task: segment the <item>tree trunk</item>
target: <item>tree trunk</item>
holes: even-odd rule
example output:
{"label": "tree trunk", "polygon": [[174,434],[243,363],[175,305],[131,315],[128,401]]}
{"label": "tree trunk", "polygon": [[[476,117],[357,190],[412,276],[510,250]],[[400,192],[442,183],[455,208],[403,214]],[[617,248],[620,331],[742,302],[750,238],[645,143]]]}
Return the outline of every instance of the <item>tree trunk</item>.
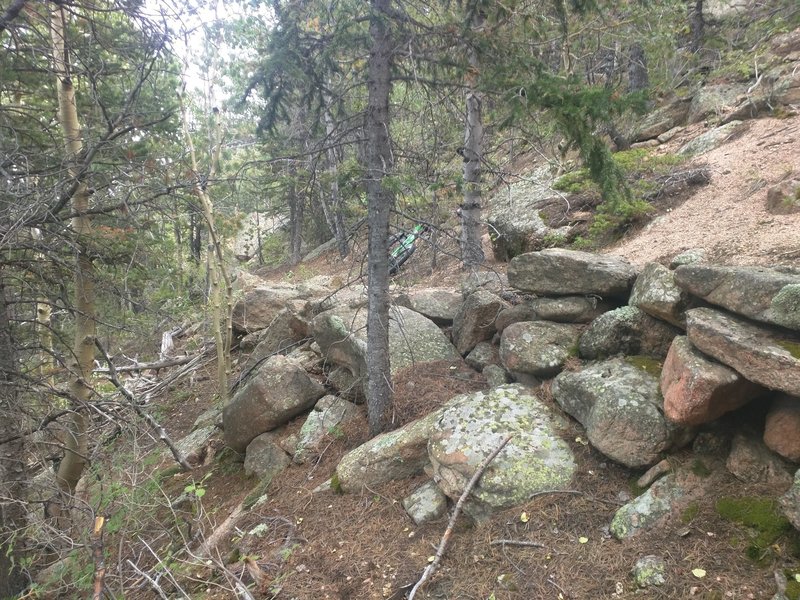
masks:
{"label": "tree trunk", "polygon": [[649,80],[646,55],[642,46],[638,43],[634,43],[631,47],[629,53],[628,78],[628,91],[633,92],[645,90],[649,87]]}
{"label": "tree trunk", "polygon": [[330,189],[331,200],[328,206],[323,198],[323,210],[331,232],[334,236],[341,257],[345,258],[349,253],[349,245],[347,241],[346,230],[344,225],[342,201],[340,195],[338,183],[338,158],[336,150],[331,145],[335,131],[335,123],[329,107],[325,107],[324,116],[326,125],[327,143],[328,147],[327,152],[328,172],[331,180]]}
{"label": "tree trunk", "polygon": [[[472,45],[468,51],[469,69],[466,79],[467,92],[466,101],[465,141],[463,151],[464,200],[461,209],[462,232],[461,237],[462,260],[465,268],[473,268],[482,264],[485,258],[481,244],[481,211],[482,193],[481,189],[483,152],[483,140],[484,132],[482,116],[482,95],[478,89],[478,78],[480,71],[480,57],[476,46]],[[482,27],[485,17],[481,10],[473,10],[470,26],[474,32]]]}
{"label": "tree trunk", "polygon": [[705,21],[703,15],[703,0],[690,0],[689,5],[689,21],[691,36],[691,52],[697,52],[702,48],[705,30]]}
{"label": "tree trunk", "polygon": [[390,120],[389,103],[391,88],[392,41],[389,19],[391,0],[371,0],[370,33],[372,43],[368,64],[368,104],[366,124],[367,141],[366,164],[368,212],[368,312],[367,335],[367,403],[370,433],[374,436],[390,427],[392,419],[392,396],[388,333],[390,300],[389,296],[388,251],[389,220],[394,201],[393,195],[384,184],[384,178],[392,174],[393,164],[389,133]]}
{"label": "tree trunk", "polygon": [[[71,200],[74,216],[71,225],[76,238],[77,253],[74,278],[74,305],[75,331],[70,392],[75,404],[66,438],[65,455],[59,466],[57,480],[60,490],[65,494],[72,495],[83,472],[87,459],[88,440],[87,435],[87,419],[83,410],[92,397],[90,381],[95,353],[94,339],[96,334],[95,311],[94,269],[90,255],[86,250],[86,242],[92,235],[90,218],[86,213],[89,208],[89,195],[86,183],[81,181]],[[65,141],[65,159],[70,177],[78,177],[77,160],[83,148],[74,89],[67,57],[65,16],[63,7],[57,5],[51,13],[51,35],[53,47],[54,71],[56,75],[59,106],[59,118]]]}
{"label": "tree trunk", "polygon": [[[25,510],[22,500],[25,482],[27,478],[24,442],[24,436],[0,446],[0,598],[14,597],[25,588],[27,581],[20,567],[25,545],[23,536],[19,534],[25,523]],[[0,439],[8,439],[19,433],[22,428],[20,408],[15,380],[16,364],[3,277],[0,273]]]}
{"label": "tree trunk", "polygon": [[302,231],[304,215],[304,210],[302,199],[297,191],[297,169],[293,161],[290,160],[288,169],[290,181],[289,184],[289,191],[287,196],[290,212],[290,255],[289,262],[292,267],[299,264],[301,260],[302,240]]}

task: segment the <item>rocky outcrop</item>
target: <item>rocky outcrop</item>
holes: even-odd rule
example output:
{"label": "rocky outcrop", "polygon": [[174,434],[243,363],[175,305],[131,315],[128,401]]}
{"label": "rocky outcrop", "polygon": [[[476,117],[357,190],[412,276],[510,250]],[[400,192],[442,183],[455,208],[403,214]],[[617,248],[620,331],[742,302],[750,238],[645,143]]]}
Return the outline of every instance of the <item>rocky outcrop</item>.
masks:
{"label": "rocky outcrop", "polygon": [[664,413],[672,422],[687,426],[691,426],[711,422],[726,413],[737,409],[767,391],[762,387],[746,380],[733,370],[708,358],[692,346],[686,337],[680,336],[673,341],[663,366],[660,383],[661,391],[664,398]]}
{"label": "rocky outcrop", "polygon": [[461,306],[454,318],[452,332],[452,339],[456,349],[461,355],[465,355],[480,342],[492,339],[496,331],[495,320],[502,309],[507,308],[508,304],[499,297],[491,292],[483,290],[478,290],[468,296]]}
{"label": "rocky outcrop", "polygon": [[748,84],[734,82],[703,86],[694,95],[690,103],[687,118],[688,123],[696,123],[710,116],[716,116],[723,113],[731,107],[736,105],[738,100],[747,90]]}
{"label": "rocky outcrop", "polygon": [[248,281],[241,298],[236,302],[233,311],[233,326],[236,331],[248,333],[268,328],[279,312],[289,307],[299,310],[303,302],[315,298],[321,298],[331,293],[330,289],[323,285],[308,284],[302,285],[294,285]]}
{"label": "rocky outcrop", "polygon": [[758,383],[768,388],[785,392],[794,396],[800,396],[800,339],[796,336],[788,336],[753,324],[740,318],[707,308],[699,308],[687,311],[687,335],[692,344],[702,352],[729,366],[751,381]]}
{"label": "rocky outcrop", "polygon": [[669,422],[663,415],[663,401],[660,395],[658,379],[624,359],[619,358],[592,364],[577,372],[563,372],[554,379],[552,386],[552,393],[557,403],[584,426],[589,440],[595,448],[610,458],[627,466],[636,468],[651,465],[658,461],[662,453],[678,443],[688,441],[683,430]]}
{"label": "rocky outcrop", "polygon": [[570,483],[576,465],[569,447],[557,434],[555,417],[549,408],[520,385],[501,386],[488,392],[469,395],[444,410],[436,423],[435,432],[428,446],[434,477],[441,489],[451,498],[458,499],[479,466],[508,434],[514,435],[473,489],[464,510],[476,520],[482,520],[495,510],[509,507],[523,502],[539,491],[562,489]]}
{"label": "rocky outcrop", "polygon": [[509,326],[503,331],[500,342],[500,358],[504,367],[514,376],[531,375],[537,378],[549,378],[561,371],[567,360],[577,354],[577,345],[581,326],[540,321],[515,323]]}
{"label": "rocky outcrop", "polygon": [[732,267],[709,265],[686,265],[675,270],[675,280],[680,287],[710,303],[755,320],[800,331],[800,271],[782,271],[761,267]]}
{"label": "rocky outcrop", "polygon": [[553,248],[525,254],[516,257],[509,263],[508,270],[509,284],[517,289],[542,295],[562,296],[567,295],[596,295],[602,297],[618,297],[627,298],[636,276],[635,268],[627,261],[609,256],[578,251]]}
{"label": "rocky outcrop", "polygon": [[243,452],[256,436],[276,428],[310,408],[324,393],[323,386],[310,378],[304,369],[281,355],[277,355],[268,359],[244,386],[242,386],[223,410],[223,425],[226,445],[239,452]]}
{"label": "rocky outcrop", "polygon": [[581,336],[578,349],[580,356],[590,359],[605,358],[619,354],[636,355],[643,355],[661,358],[665,357],[672,341],[680,332],[674,327],[665,322],[650,316],[638,308],[631,306],[625,306],[606,313],[595,319]]}
{"label": "rocky outcrop", "polygon": [[678,150],[678,154],[685,156],[695,156],[703,154],[729,141],[733,137],[742,131],[747,125],[738,120],[734,120],[715,128],[706,133],[695,138]]}

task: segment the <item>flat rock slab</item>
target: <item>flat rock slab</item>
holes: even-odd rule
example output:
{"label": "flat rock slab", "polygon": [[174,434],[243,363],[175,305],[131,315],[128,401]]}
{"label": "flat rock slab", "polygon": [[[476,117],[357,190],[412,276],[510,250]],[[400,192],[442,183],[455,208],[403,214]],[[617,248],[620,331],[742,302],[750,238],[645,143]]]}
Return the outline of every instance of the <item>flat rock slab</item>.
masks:
{"label": "flat rock slab", "polygon": [[625,260],[606,255],[600,255],[586,252],[554,248],[520,255],[512,259],[508,267],[509,284],[517,289],[542,295],[580,295],[593,294],[603,297],[616,297],[627,298],[636,276],[636,269]]}
{"label": "flat rock slab", "polygon": [[675,281],[680,287],[712,304],[720,306],[730,311],[755,320],[800,331],[800,272],[784,271],[756,266],[732,267],[694,264],[678,267],[675,271]]}
{"label": "flat rock slab", "polygon": [[792,336],[763,327],[722,312],[706,308],[699,308],[687,311],[687,335],[692,344],[701,351],[734,369],[747,379],[771,389],[782,391],[794,396],[800,396],[800,336]]}
{"label": "flat rock slab", "polygon": [[512,438],[483,474],[465,506],[465,511],[479,521],[489,516],[492,511],[516,505],[526,501],[536,492],[564,488],[570,483],[576,466],[570,447],[557,434],[558,417],[550,408],[520,385],[507,385],[485,392],[471,393],[444,410],[436,424],[435,433],[428,446],[435,481],[449,497],[457,500],[484,459],[494,451],[508,434],[513,434]]}
{"label": "flat rock slab", "polygon": [[398,296],[395,301],[397,305],[407,307],[427,317],[439,325],[447,325],[451,324],[463,301],[461,293],[446,288],[427,288],[418,290],[413,290]]}
{"label": "flat rock slab", "polygon": [[688,426],[694,426],[713,421],[726,413],[737,409],[753,399],[767,392],[764,388],[745,379],[734,370],[711,359],[694,348],[684,335],[675,338],[663,365],[660,383],[666,416],[673,422]]}
{"label": "flat rock slab", "polygon": [[502,333],[500,345],[500,358],[504,367],[514,375],[526,374],[541,378],[546,378],[554,376],[563,369],[564,365],[569,358],[576,355],[580,329],[578,325],[554,323],[545,321],[511,323]]}

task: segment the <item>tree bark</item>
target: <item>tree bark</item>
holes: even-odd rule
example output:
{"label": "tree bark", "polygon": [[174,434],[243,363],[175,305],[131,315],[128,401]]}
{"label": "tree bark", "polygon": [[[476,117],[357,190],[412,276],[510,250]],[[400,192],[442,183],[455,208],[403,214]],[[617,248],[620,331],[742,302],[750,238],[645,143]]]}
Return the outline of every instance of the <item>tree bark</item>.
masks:
{"label": "tree bark", "polygon": [[[482,115],[482,95],[478,89],[478,78],[481,68],[479,51],[473,44],[468,51],[469,70],[466,77],[467,91],[465,105],[466,110],[465,121],[465,141],[462,153],[463,157],[464,196],[461,211],[462,230],[461,241],[462,260],[465,268],[473,268],[483,263],[485,257],[481,246],[482,172],[484,129]],[[477,9],[472,12],[470,27],[475,32],[480,30],[485,20],[485,16],[481,10]]]}
{"label": "tree bark", "polygon": [[[70,391],[75,404],[66,438],[65,455],[58,468],[57,481],[62,494],[72,495],[83,472],[87,459],[88,440],[87,435],[87,419],[83,410],[91,396],[90,380],[93,366],[96,329],[95,316],[94,266],[85,245],[92,235],[90,216],[86,214],[89,208],[89,195],[86,181],[79,181],[71,200],[74,216],[71,226],[76,238],[77,252],[74,277],[74,305],[75,331]],[[65,15],[63,6],[56,6],[51,14],[51,35],[53,50],[53,67],[56,75],[59,106],[59,118],[65,141],[65,160],[70,178],[79,177],[78,159],[83,148],[74,89],[67,56]]]}
{"label": "tree bark", "polygon": [[375,435],[390,427],[392,419],[392,396],[388,333],[390,300],[389,295],[388,252],[389,220],[395,197],[384,184],[384,179],[392,173],[393,163],[389,133],[390,120],[389,103],[391,89],[392,41],[389,19],[391,0],[371,0],[370,33],[372,43],[368,64],[368,105],[366,122],[367,136],[366,163],[368,211],[368,278],[367,367],[367,403],[370,434]]}
{"label": "tree bark", "polygon": [[631,47],[629,53],[628,78],[628,91],[633,92],[645,90],[649,87],[649,80],[646,55],[642,46],[638,43],[634,43]]}
{"label": "tree bark", "polygon": [[326,152],[328,165],[328,172],[331,179],[330,188],[331,200],[329,204],[323,199],[323,209],[329,228],[334,236],[340,256],[344,259],[349,253],[349,249],[342,211],[342,203],[338,183],[338,166],[339,158],[335,149],[331,144],[335,131],[335,123],[329,106],[326,106],[324,113],[328,148]]}
{"label": "tree bark", "polygon": [[[14,597],[25,588],[27,581],[19,565],[25,548],[24,537],[20,534],[25,522],[25,510],[22,500],[25,483],[28,479],[26,467],[24,437],[20,436],[0,446],[0,598]],[[12,438],[22,429],[21,414],[15,381],[16,363],[3,276],[0,272],[0,439]]]}
{"label": "tree bark", "polygon": [[292,158],[289,161],[288,173],[290,179],[287,200],[289,205],[290,219],[290,253],[289,262],[292,267],[299,264],[302,258],[301,252],[302,248],[302,231],[304,216],[304,210],[303,201],[297,190],[297,169]]}
{"label": "tree bark", "polygon": [[697,52],[702,48],[705,30],[705,21],[703,15],[703,0],[689,0],[689,21],[691,36],[691,48],[692,52]]}

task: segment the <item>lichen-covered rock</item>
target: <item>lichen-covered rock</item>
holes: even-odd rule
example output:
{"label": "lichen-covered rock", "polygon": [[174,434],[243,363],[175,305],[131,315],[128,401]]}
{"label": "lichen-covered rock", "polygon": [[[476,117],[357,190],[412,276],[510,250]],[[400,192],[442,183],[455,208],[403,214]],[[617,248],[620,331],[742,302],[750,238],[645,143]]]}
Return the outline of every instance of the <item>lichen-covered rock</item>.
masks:
{"label": "lichen-covered rock", "polygon": [[508,326],[514,323],[529,321],[534,321],[539,319],[538,315],[530,302],[524,302],[503,309],[499,312],[495,322],[495,326],[498,333],[502,333]]}
{"label": "lichen-covered rock", "polygon": [[703,120],[710,115],[720,114],[726,108],[735,105],[739,96],[743,95],[747,88],[747,84],[739,83],[721,83],[723,84],[708,85],[701,87],[693,96],[689,107],[689,111],[687,117],[688,123],[696,123]]}
{"label": "lichen-covered rock", "polygon": [[788,328],[800,330],[800,271],[778,270],[764,267],[746,266],[687,265],[677,268],[675,272],[675,280],[680,287],[710,303],[755,320]]}
{"label": "lichen-covered rock", "polygon": [[688,441],[685,431],[668,421],[663,414],[663,401],[660,395],[658,379],[624,359],[618,358],[590,365],[577,372],[561,372],[552,383],[552,393],[557,403],[584,426],[589,440],[595,448],[610,458],[627,466],[636,468],[652,465],[660,459],[661,453],[678,444]]}
{"label": "lichen-covered rock", "polygon": [[465,362],[471,367],[479,372],[483,371],[484,368],[490,364],[497,364],[499,360],[499,353],[497,347],[488,342],[479,342],[465,358]]}
{"label": "lichen-covered rock", "polygon": [[326,395],[315,404],[314,408],[308,415],[299,433],[299,437],[294,454],[294,463],[299,464],[304,463],[310,454],[319,449],[318,444],[329,434],[335,435],[337,428],[358,415],[358,408],[353,404],[341,398],[331,395]]}
{"label": "lichen-covered rock", "polygon": [[[183,438],[175,442],[175,446],[188,463],[193,467],[205,464],[212,444],[213,439],[219,432],[215,425],[209,425],[196,429]],[[172,459],[172,453],[168,450],[164,450],[163,455]]]}
{"label": "lichen-covered rock", "polygon": [[701,248],[694,248],[682,252],[674,256],[670,262],[669,269],[675,269],[680,266],[705,262],[706,256],[706,250]]}
{"label": "lichen-covered rock", "polygon": [[800,398],[784,395],[780,395],[773,400],[766,418],[763,441],[770,449],[784,458],[796,463],[800,461]]}
{"label": "lichen-covered rock", "polygon": [[665,414],[673,422],[688,426],[698,425],[713,421],[725,413],[738,409],[751,400],[767,392],[764,388],[745,379],[735,371],[709,358],[694,348],[685,336],[679,336],[674,339],[662,369],[660,384],[663,397]]}
{"label": "lichen-covered rock", "polygon": [[635,306],[625,306],[608,312],[595,319],[581,335],[578,348],[580,356],[590,359],[604,358],[618,354],[637,355],[645,355],[660,358],[665,358],[673,339],[681,332],[676,328],[651,316]]}
{"label": "lichen-covered rock", "polygon": [[743,130],[746,125],[741,121],[735,120],[713,129],[693,139],[678,150],[678,155],[689,156],[696,156],[707,152],[724,144],[733,136]]}
{"label": "lichen-covered rock", "polygon": [[[391,371],[395,373],[413,364],[460,358],[458,353],[442,331],[428,318],[408,308],[395,306],[390,309],[389,320],[389,345]],[[344,307],[324,312],[316,316],[312,322],[312,333],[328,361],[346,367],[355,378],[362,378],[366,376],[366,326],[367,314],[366,309],[353,309]]]}
{"label": "lichen-covered rock", "polygon": [[627,539],[652,528],[673,511],[675,506],[684,496],[686,492],[683,487],[679,485],[675,475],[670,474],[654,483],[647,491],[629,503],[623,506],[615,513],[610,528],[612,535],[618,539]]}
{"label": "lichen-covered rock", "polygon": [[374,486],[420,474],[429,462],[427,447],[429,438],[434,433],[442,408],[399,429],[381,434],[352,450],[343,457],[336,468],[335,486],[347,493],[360,491],[364,486]]}
{"label": "lichen-covered rock", "polygon": [[327,373],[326,384],[338,393],[343,398],[357,404],[361,404],[365,401],[364,388],[366,377],[355,377],[346,367],[340,366],[336,366]]}
{"label": "lichen-covered rock", "polygon": [[783,513],[793,526],[796,529],[800,530],[800,470],[796,470],[794,477],[793,482],[789,490],[780,498],[779,503]]}
{"label": "lichen-covered rock", "polygon": [[508,326],[502,333],[500,344],[500,358],[504,367],[513,375],[525,374],[540,378],[552,377],[562,370],[564,365],[569,358],[577,354],[577,345],[580,332],[579,326],[575,325],[554,323],[546,321],[518,322]]}
{"label": "lichen-covered rock", "polygon": [[451,324],[463,301],[461,294],[450,289],[438,288],[424,288],[426,289],[415,290],[399,295],[395,301],[397,305],[409,308],[425,316],[438,325],[447,325]]}
{"label": "lichen-covered rock", "polygon": [[627,298],[637,273],[633,266],[623,259],[580,251],[552,248],[520,255],[511,260],[508,267],[508,277],[510,285],[517,289],[542,295],[597,295],[601,297],[612,297]]}
{"label": "lichen-covered rock", "polygon": [[504,273],[496,271],[471,271],[461,280],[461,297],[465,299],[473,293],[479,290],[487,291],[501,296],[505,294],[509,287],[507,276]]}
{"label": "lichen-covered rock", "polygon": [[653,586],[659,586],[665,584],[666,566],[665,562],[662,557],[654,555],[648,555],[638,559],[634,565],[631,572],[634,581],[639,588],[645,588]]}
{"label": "lichen-covered rock", "polygon": [[664,320],[678,327],[685,328],[685,311],[689,303],[689,294],[677,286],[674,279],[674,273],[659,263],[648,263],[637,278],[630,295],[629,305],[637,307],[651,316]]}
{"label": "lichen-covered rock", "polygon": [[264,362],[253,376],[237,392],[223,410],[223,425],[226,445],[239,452],[243,452],[251,441],[258,435],[276,428],[311,407],[325,392],[324,387],[310,378],[303,368],[281,355],[276,355]]}
{"label": "lichen-covered rock", "polygon": [[488,365],[483,369],[482,373],[486,379],[487,385],[489,389],[503,385],[510,382],[510,378],[504,368],[498,365]]}
{"label": "lichen-covered rock", "polygon": [[402,501],[403,506],[411,519],[418,526],[438,519],[444,516],[447,511],[447,497],[437,485],[433,481],[429,481],[418,488]]}
{"label": "lichen-covered rock", "polygon": [[268,432],[258,436],[250,442],[246,449],[244,465],[245,475],[254,476],[262,480],[269,480],[289,466],[291,460],[289,456],[280,446],[274,433]]}
{"label": "lichen-covered rock", "polygon": [[587,323],[616,306],[595,296],[566,296],[557,298],[535,298],[528,303],[534,311],[538,319],[560,323]]}
{"label": "lichen-covered rock", "polygon": [[268,283],[257,278],[249,277],[239,277],[244,283],[240,286],[244,289],[241,297],[236,303],[233,310],[233,328],[237,331],[248,333],[267,328],[273,321],[279,312],[290,305],[297,306],[295,301],[323,298],[331,294],[333,290],[328,287],[324,281],[315,282],[305,282],[299,285],[276,283]]}
{"label": "lichen-covered rock", "polygon": [[569,485],[576,466],[570,447],[555,433],[559,416],[520,385],[509,385],[464,396],[443,410],[435,425],[435,432],[428,446],[434,478],[440,487],[449,497],[457,499],[482,462],[508,434],[513,434],[512,438],[481,477],[464,508],[475,520],[482,520],[494,510],[510,507],[526,501],[538,491],[560,489]]}
{"label": "lichen-covered rock", "polygon": [[800,336],[778,332],[712,309],[699,308],[687,311],[687,335],[692,344],[702,352],[731,367],[748,379],[771,389],[782,391],[794,396],[800,396]]}
{"label": "lichen-covered rock", "polygon": [[783,490],[788,489],[791,484],[792,479],[781,460],[770,451],[761,440],[751,435],[743,433],[737,433],[732,439],[730,452],[726,462],[726,467],[735,477],[747,483],[765,483]]}
{"label": "lichen-covered rock", "polygon": [[495,321],[499,312],[509,305],[499,297],[491,292],[483,290],[479,290],[469,295],[461,306],[453,321],[452,336],[453,343],[457,351],[462,355],[466,354],[482,341],[490,340],[496,332]]}

